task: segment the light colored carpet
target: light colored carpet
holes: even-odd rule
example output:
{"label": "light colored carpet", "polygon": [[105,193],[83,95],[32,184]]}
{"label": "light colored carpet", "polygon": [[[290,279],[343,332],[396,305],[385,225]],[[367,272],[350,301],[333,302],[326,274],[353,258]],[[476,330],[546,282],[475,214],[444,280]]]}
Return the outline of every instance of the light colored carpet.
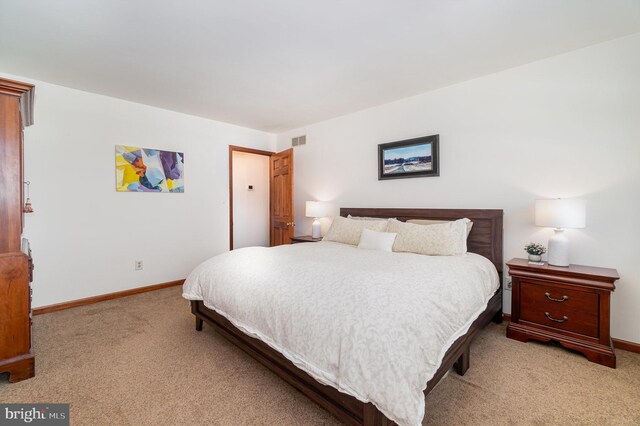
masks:
{"label": "light colored carpet", "polygon": [[[10,385],[3,376],[0,381],[0,402],[71,402],[71,422],[75,425],[150,425],[201,424],[230,425],[257,424],[266,425],[337,424],[336,419],[205,325],[204,332],[195,332],[193,317],[178,287],[34,317],[34,334],[37,374],[35,378]],[[426,423],[431,425],[588,424],[640,425],[640,355],[618,350],[618,370],[590,363],[582,356],[554,346],[513,341],[505,337],[505,326],[492,324],[483,331],[472,347],[471,368],[463,378],[450,373],[428,397]]]}

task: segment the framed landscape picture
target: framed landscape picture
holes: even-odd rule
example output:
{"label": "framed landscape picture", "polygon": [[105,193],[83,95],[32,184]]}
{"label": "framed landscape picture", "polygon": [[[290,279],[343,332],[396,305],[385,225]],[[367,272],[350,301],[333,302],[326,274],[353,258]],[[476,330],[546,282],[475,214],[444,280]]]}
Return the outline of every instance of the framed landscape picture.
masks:
{"label": "framed landscape picture", "polygon": [[439,176],[439,135],[432,135],[423,137],[395,142],[380,144],[378,146],[378,179],[381,180],[403,178],[416,177]]}

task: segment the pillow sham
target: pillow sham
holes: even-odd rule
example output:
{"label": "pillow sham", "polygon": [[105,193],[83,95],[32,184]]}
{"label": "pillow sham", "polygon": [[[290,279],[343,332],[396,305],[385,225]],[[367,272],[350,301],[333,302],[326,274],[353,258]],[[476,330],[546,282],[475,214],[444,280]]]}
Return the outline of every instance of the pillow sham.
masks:
{"label": "pillow sham", "polygon": [[330,241],[353,245],[358,245],[360,241],[362,230],[367,229],[381,232],[386,231],[388,220],[358,220],[346,218],[338,216],[333,221],[327,233],[323,239],[323,241]]}
{"label": "pillow sham", "polygon": [[366,228],[362,230],[359,244],[357,249],[376,250],[388,252],[392,252],[394,242],[397,235],[396,233],[374,231]]}
{"label": "pillow sham", "polygon": [[410,223],[405,223],[395,220],[389,220],[387,231],[397,233],[393,248],[393,252],[409,252],[428,255],[439,255],[443,256],[464,254],[467,250],[466,240],[467,224],[470,220],[465,218],[455,221],[427,226]]}
{"label": "pillow sham", "polygon": [[[418,219],[411,219],[406,221],[406,223],[409,223],[421,225],[429,225],[447,223],[451,222],[452,221],[440,220]],[[470,220],[467,224],[467,230],[466,228],[467,236],[468,237],[470,233],[473,226],[473,222],[471,221]]]}
{"label": "pillow sham", "polygon": [[368,217],[363,217],[353,216],[349,214],[347,217],[348,219],[361,220],[388,220],[388,218],[384,218]]}

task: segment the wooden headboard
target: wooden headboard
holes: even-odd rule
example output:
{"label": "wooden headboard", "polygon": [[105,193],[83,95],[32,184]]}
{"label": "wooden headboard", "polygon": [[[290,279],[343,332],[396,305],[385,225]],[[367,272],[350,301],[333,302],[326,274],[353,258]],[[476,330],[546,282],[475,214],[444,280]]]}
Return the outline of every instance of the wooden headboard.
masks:
{"label": "wooden headboard", "polygon": [[386,218],[395,218],[401,221],[412,219],[455,220],[463,218],[468,218],[474,223],[467,241],[467,250],[485,257],[492,261],[501,276],[503,269],[503,210],[497,209],[419,209],[397,208],[340,208],[340,215],[346,217],[346,215]]}

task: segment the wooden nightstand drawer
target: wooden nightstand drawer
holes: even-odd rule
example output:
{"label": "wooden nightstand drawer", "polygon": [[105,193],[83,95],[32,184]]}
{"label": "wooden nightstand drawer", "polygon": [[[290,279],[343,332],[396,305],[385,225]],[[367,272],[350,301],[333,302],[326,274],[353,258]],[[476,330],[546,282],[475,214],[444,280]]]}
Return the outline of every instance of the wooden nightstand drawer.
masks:
{"label": "wooden nightstand drawer", "polygon": [[555,341],[568,348],[582,352],[591,361],[615,368],[616,358],[610,338],[610,296],[615,287],[615,281],[619,279],[617,271],[613,269],[574,265],[563,267],[529,264],[526,259],[513,259],[507,263],[512,280],[512,310],[511,321],[507,328],[507,337],[525,342],[531,338],[544,342]]}
{"label": "wooden nightstand drawer", "polygon": [[555,328],[598,338],[598,314],[599,298],[597,293],[570,290],[548,285],[537,284],[522,280],[520,284],[520,319]]}

